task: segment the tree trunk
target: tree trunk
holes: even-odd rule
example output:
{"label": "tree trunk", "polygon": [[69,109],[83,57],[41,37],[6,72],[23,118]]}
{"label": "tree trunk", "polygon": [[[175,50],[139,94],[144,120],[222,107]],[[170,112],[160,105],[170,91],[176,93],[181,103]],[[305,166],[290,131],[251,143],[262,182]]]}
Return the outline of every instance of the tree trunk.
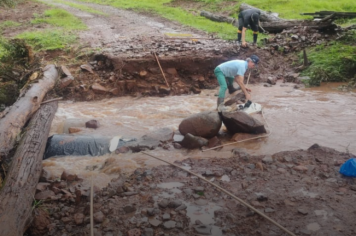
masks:
{"label": "tree trunk", "polygon": [[0,121],[0,161],[6,157],[11,149],[12,149],[17,137],[20,133],[22,128],[34,113],[39,107],[46,93],[54,87],[56,80],[58,76],[58,73],[54,65],[49,65],[44,68],[44,74],[42,79],[37,83],[32,85],[32,86],[23,97],[19,98],[17,102],[12,106],[8,112]]}
{"label": "tree trunk", "polygon": [[274,15],[273,13],[269,13],[260,9],[254,7],[250,5],[243,3],[240,6],[240,11],[251,9],[255,9],[260,11],[261,12],[260,19],[261,22],[270,22],[281,21],[285,21],[284,19],[280,18],[279,17]]}
{"label": "tree trunk", "polygon": [[225,22],[230,23],[236,27],[238,27],[238,20],[234,18],[230,17],[223,16],[210,13],[210,12],[205,11],[201,11],[200,15],[205,17],[213,21],[220,22]]}
{"label": "tree trunk", "polygon": [[19,145],[16,150],[14,157],[3,187],[0,193],[0,235],[13,236],[22,236],[28,225],[32,210],[32,202],[33,202],[37,184],[42,170],[42,159],[51,125],[53,119],[59,103],[56,101],[41,106],[41,107],[35,114],[31,120],[23,137]]}
{"label": "tree trunk", "polygon": [[261,25],[264,30],[270,33],[277,33],[281,32],[286,29],[295,27],[306,27],[311,29],[324,30],[332,30],[336,28],[336,25],[331,22],[323,22],[304,20],[292,20],[290,21],[267,22],[261,22]]}

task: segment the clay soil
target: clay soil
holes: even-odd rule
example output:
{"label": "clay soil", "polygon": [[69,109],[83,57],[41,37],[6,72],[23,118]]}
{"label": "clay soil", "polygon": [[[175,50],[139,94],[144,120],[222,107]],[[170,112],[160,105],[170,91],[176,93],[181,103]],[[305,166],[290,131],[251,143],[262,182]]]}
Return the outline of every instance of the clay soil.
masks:
{"label": "clay soil", "polygon": [[[94,235],[237,235],[289,235],[258,214],[257,210],[269,216],[296,235],[355,235],[356,224],[354,220],[356,213],[354,204],[356,197],[356,183],[354,179],[345,177],[338,173],[341,164],[353,155],[314,145],[309,150],[299,150],[277,153],[271,156],[252,156],[235,149],[230,156],[220,156],[218,151],[213,151],[210,159],[203,160],[189,159],[175,163],[205,177],[253,206],[256,210],[251,210],[235,199],[196,177],[171,165],[164,165],[151,169],[139,169],[129,176],[121,176],[115,179],[104,189],[94,189]],[[227,42],[202,32],[154,16],[115,9],[106,6],[88,5],[104,12],[109,16],[92,15],[64,5],[57,4],[83,20],[88,26],[88,31],[79,33],[80,45],[73,45],[71,52],[52,51],[38,53],[45,63],[56,63],[63,73],[61,80],[47,98],[60,97],[71,101],[94,100],[124,95],[139,96],[167,96],[194,93],[199,93],[201,89],[218,87],[212,70],[220,63],[230,59],[244,59],[254,53],[261,58],[260,67],[251,73],[250,83],[266,82],[269,78],[293,81],[297,78],[295,69],[290,65],[297,60],[290,52],[301,48],[289,46],[278,50],[275,44],[271,47],[238,49],[233,42]],[[43,172],[36,192],[37,206],[33,212],[33,219],[25,235],[90,235],[90,189],[81,185],[81,181],[74,175],[64,173],[60,181],[48,178]],[[21,27],[1,32],[8,38],[22,31],[46,26],[34,26],[28,23],[35,13],[39,14],[49,7],[39,2],[24,2],[14,9],[0,9],[0,22],[11,20],[23,23]],[[186,1],[176,1],[173,6],[194,7]],[[74,79],[69,85],[62,81],[68,77]],[[165,32],[173,32],[175,36],[167,36]],[[277,39],[272,37],[269,43],[276,43]],[[88,49],[99,53],[87,53]],[[320,41],[324,37],[318,33]],[[180,36],[184,33],[192,36]]]}

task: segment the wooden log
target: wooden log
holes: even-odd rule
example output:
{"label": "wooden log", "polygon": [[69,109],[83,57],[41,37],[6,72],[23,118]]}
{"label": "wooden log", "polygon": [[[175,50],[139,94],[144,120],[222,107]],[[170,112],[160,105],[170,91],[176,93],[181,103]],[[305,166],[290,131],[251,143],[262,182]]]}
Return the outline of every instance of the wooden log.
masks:
{"label": "wooden log", "polygon": [[243,2],[240,6],[240,11],[251,9],[255,9],[260,11],[261,12],[260,19],[261,22],[270,22],[281,21],[285,21],[285,20],[276,16],[272,13],[267,12],[244,3]]}
{"label": "wooden log", "polygon": [[44,74],[42,79],[40,79],[38,83],[32,85],[32,87],[26,92],[25,96],[19,98],[4,117],[0,121],[0,161],[4,159],[12,148],[17,138],[20,133],[22,128],[34,113],[39,107],[46,93],[54,87],[56,80],[58,76],[58,73],[54,65],[49,65],[44,68]]}
{"label": "wooden log", "polygon": [[334,15],[335,18],[355,18],[356,16],[356,12],[344,12],[326,11],[318,11],[320,12],[310,13],[300,13],[300,15],[309,15],[314,17],[315,18],[323,18],[332,15]]}
{"label": "wooden log", "polygon": [[337,26],[331,22],[327,21],[328,22],[323,22],[321,23],[317,21],[303,20],[292,20],[290,21],[269,22],[261,22],[261,25],[264,30],[270,33],[277,33],[281,32],[286,29],[296,27],[306,27],[311,29],[324,30],[332,30],[336,28]]}
{"label": "wooden log", "polygon": [[42,168],[42,159],[45,149],[52,121],[58,106],[58,102],[56,101],[40,106],[41,107],[35,114],[27,127],[26,131],[17,148],[13,158],[12,163],[5,181],[5,183],[0,193],[0,235],[13,236],[22,236],[29,224],[29,220],[32,212],[32,204]]}
{"label": "wooden log", "polygon": [[214,14],[206,11],[201,11],[200,15],[205,17],[213,21],[220,22],[226,22],[231,24],[235,26],[236,27],[238,27],[238,20],[234,18],[230,17],[223,16]]}

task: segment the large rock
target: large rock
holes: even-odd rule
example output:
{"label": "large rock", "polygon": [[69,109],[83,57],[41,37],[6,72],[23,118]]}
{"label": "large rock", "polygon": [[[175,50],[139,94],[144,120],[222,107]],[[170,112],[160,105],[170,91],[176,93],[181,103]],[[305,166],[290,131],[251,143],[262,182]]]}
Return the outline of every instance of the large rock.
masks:
{"label": "large rock", "polygon": [[186,118],[181,122],[179,126],[179,130],[181,134],[185,135],[189,133],[195,136],[200,136],[208,139],[213,137],[217,135],[221,127],[222,123],[221,119],[218,113],[219,112],[210,111],[207,111],[196,114],[195,114]]}
{"label": "large rock", "polygon": [[208,144],[208,140],[204,138],[197,136],[195,136],[189,133],[187,133],[184,138],[182,142],[181,143],[182,146],[189,149],[194,149],[209,145]]}
{"label": "large rock", "polygon": [[246,113],[242,111],[238,111],[234,112],[223,112],[222,115],[222,119],[224,124],[229,132],[233,134],[238,133],[254,133],[252,134],[266,133],[266,130],[263,124],[259,121]]}

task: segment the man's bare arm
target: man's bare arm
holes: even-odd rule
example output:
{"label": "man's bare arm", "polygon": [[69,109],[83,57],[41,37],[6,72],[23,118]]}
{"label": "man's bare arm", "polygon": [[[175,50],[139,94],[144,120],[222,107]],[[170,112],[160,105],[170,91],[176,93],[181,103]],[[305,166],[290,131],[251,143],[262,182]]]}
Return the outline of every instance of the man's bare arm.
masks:
{"label": "man's bare arm", "polygon": [[242,30],[241,38],[242,40],[242,46],[245,47],[247,46],[246,43],[245,37],[247,28],[243,27]]}
{"label": "man's bare arm", "polygon": [[238,76],[240,75],[236,76],[235,75],[235,80],[238,84],[245,95],[246,99],[247,100],[251,100],[251,96],[247,90],[248,90],[245,86],[243,82],[244,79],[243,76]]}

